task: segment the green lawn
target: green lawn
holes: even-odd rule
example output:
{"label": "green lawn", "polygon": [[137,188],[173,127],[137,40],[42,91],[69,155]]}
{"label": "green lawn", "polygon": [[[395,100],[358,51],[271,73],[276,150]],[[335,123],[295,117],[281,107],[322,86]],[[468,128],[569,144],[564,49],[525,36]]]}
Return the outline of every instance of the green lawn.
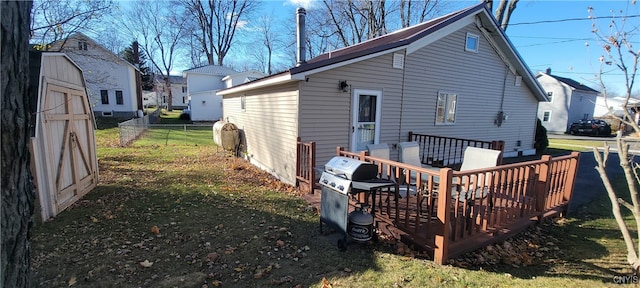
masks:
{"label": "green lawn", "polygon": [[[334,287],[616,287],[612,279],[617,273],[628,274],[623,243],[612,219],[607,199],[602,197],[563,220],[547,222],[504,244],[498,244],[451,261],[451,265],[441,266],[389,239],[363,245],[350,245],[346,252],[338,252],[334,236],[318,234],[319,215],[289,187],[243,161],[218,152],[214,145],[165,145],[163,137],[143,139],[128,147],[117,147],[117,127],[97,131],[100,180],[98,187],[69,209],[50,221],[35,224],[32,241],[32,282],[35,287],[322,287],[324,281]],[[512,263],[508,255],[525,252],[532,261],[526,263]],[[207,141],[205,133],[189,136]]]}

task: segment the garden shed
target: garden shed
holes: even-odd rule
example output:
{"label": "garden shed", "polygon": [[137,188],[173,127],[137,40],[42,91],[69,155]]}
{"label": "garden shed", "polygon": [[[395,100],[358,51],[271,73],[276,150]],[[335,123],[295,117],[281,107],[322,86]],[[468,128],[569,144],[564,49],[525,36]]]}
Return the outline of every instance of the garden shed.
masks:
{"label": "garden shed", "polygon": [[37,194],[41,216],[43,221],[55,216],[78,200],[94,188],[98,181],[98,170],[95,139],[95,123],[86,90],[86,86],[82,70],[65,53],[48,53],[32,52],[30,56],[31,70],[31,95],[36,99],[35,132],[31,139],[31,167]]}

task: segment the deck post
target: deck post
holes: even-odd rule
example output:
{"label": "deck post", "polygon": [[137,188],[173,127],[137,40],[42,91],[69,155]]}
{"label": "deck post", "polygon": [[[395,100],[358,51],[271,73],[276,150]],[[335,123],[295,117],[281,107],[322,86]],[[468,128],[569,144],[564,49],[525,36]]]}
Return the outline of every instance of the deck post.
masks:
{"label": "deck post", "polygon": [[448,250],[450,234],[451,193],[453,169],[449,168],[440,169],[440,178],[437,201],[437,216],[438,220],[437,224],[441,227],[437,227],[435,235],[434,260],[437,264],[443,265],[448,257]]}
{"label": "deck post", "polygon": [[538,180],[538,185],[536,191],[536,211],[538,214],[538,222],[542,221],[545,210],[546,204],[547,199],[546,198],[550,185],[549,181],[550,177],[551,169],[551,155],[542,155],[541,160],[545,162],[539,166],[540,168]]}
{"label": "deck post", "polygon": [[336,149],[336,155],[339,156],[340,156],[341,153],[339,152],[344,151],[344,148],[340,146],[337,146]]}
{"label": "deck post", "polygon": [[316,143],[317,142],[314,141],[310,142],[310,147],[311,151],[309,152],[310,160],[308,170],[309,168],[310,174],[310,183],[309,183],[311,194],[314,194],[316,185],[317,183],[315,182],[316,176],[315,168],[316,164]]}
{"label": "deck post", "polygon": [[[301,168],[302,162],[301,164],[302,155],[301,157],[302,151],[301,144],[301,137],[297,137],[296,140],[296,176],[298,176],[302,175],[301,174]],[[296,177],[296,183],[296,187],[300,187],[300,180]]]}
{"label": "deck post", "polygon": [[[565,184],[564,189],[563,201],[570,203],[573,194],[573,190],[575,183],[579,162],[579,158],[580,152],[575,152],[575,151],[571,153],[572,158],[570,159],[568,173]],[[561,214],[562,217],[567,217],[569,205],[567,204],[563,210]]]}
{"label": "deck post", "polygon": [[408,141],[412,141],[413,137],[413,133],[414,132],[410,131],[408,133]]}

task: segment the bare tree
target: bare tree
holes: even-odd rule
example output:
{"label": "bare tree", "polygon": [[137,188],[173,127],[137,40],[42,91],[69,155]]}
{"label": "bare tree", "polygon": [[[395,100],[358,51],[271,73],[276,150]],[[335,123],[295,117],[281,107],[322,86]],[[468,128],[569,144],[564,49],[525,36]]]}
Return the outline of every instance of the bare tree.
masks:
{"label": "bare tree", "polygon": [[30,287],[30,238],[35,197],[35,192],[30,171],[30,155],[28,145],[32,130],[30,126],[35,99],[30,96],[29,89],[29,58],[28,54],[30,14],[32,2],[24,1],[1,1],[0,8],[2,12],[0,38],[2,81],[0,90],[2,94],[2,125],[1,172],[2,199],[0,235],[1,239],[0,256],[0,287]]}
{"label": "bare tree", "polygon": [[336,48],[345,47],[386,34],[398,28],[408,27],[426,21],[431,16],[438,12],[438,8],[445,5],[442,1],[432,0],[415,1],[411,0],[377,0],[373,1],[367,0],[322,0],[319,8],[309,11],[308,18],[309,52],[315,54],[324,53]]}
{"label": "bare tree", "polygon": [[255,44],[249,46],[251,51],[248,53],[253,56],[259,64],[261,71],[265,72],[269,75],[273,73],[273,68],[274,62],[273,57],[277,50],[282,50],[284,41],[283,38],[276,28],[277,24],[272,16],[263,16],[258,19],[257,26],[252,28],[255,32],[254,42],[261,41],[262,47],[264,49],[256,49]]}
{"label": "bare tree", "polygon": [[[519,0],[500,0],[500,2],[494,14],[494,15],[503,31],[506,31],[512,14],[515,9],[517,4]],[[485,0],[489,8],[492,9],[493,5],[493,0]]]}
{"label": "bare tree", "polygon": [[407,0],[400,0],[399,6],[400,20],[402,28],[409,27],[416,24],[421,23],[427,20],[427,18],[437,12],[437,8],[441,5],[439,0],[434,0],[415,1]]}
{"label": "bare tree", "polygon": [[154,68],[162,73],[164,78],[164,84],[168,94],[167,109],[172,112],[173,108],[172,106],[173,96],[171,90],[170,73],[174,65],[180,46],[181,40],[185,33],[186,29],[186,18],[176,6],[169,7],[160,1],[152,1],[145,5],[135,5],[129,13],[129,18],[133,23],[128,23],[127,28],[136,39],[141,44],[141,48],[148,57]]}
{"label": "bare tree", "polygon": [[116,6],[112,0],[96,1],[56,0],[38,0],[34,2],[31,12],[31,35],[34,40],[42,45],[43,50],[47,49],[46,44],[60,40],[65,39],[70,35],[80,30],[85,29],[91,25],[98,22],[100,18],[110,13]]}
{"label": "bare tree", "polygon": [[256,9],[259,2],[252,0],[239,0],[235,1],[217,0],[183,0],[184,5],[197,23],[197,30],[193,31],[193,36],[197,39],[206,55],[209,64],[214,64],[223,65],[224,59],[231,47],[236,33],[237,28],[245,24],[245,17],[248,17]]}
{"label": "bare tree", "polygon": [[[592,30],[597,41],[603,49],[603,54],[599,59],[601,64],[598,76],[605,102],[607,98],[607,90],[603,78],[605,67],[613,66],[623,75],[625,84],[625,101],[620,107],[624,115],[619,119],[624,125],[629,127],[636,133],[640,134],[640,128],[635,117],[639,112],[635,107],[632,111],[629,106],[638,69],[640,51],[633,47],[632,42],[638,39],[640,26],[638,22],[633,22],[635,18],[627,17],[624,11],[617,12],[613,11],[613,16],[607,30],[599,30],[593,8],[589,7],[589,16],[593,19]],[[629,153],[630,145],[622,136],[625,131],[619,131],[616,140],[616,146],[619,158],[619,164],[622,168],[627,186],[627,191],[615,191],[612,182],[605,170],[610,152],[610,147],[606,146],[601,154],[595,147],[593,152],[598,164],[595,168],[599,173],[611,202],[613,215],[622,234],[627,250],[627,261],[636,273],[640,272],[640,231],[640,199],[637,188],[640,183],[640,166]],[[634,241],[630,227],[628,227],[622,214],[621,207],[628,209],[634,215],[636,236]],[[627,192],[631,203],[620,197]],[[635,1],[631,1],[630,5],[635,5]],[[605,105],[613,112],[611,107]]]}

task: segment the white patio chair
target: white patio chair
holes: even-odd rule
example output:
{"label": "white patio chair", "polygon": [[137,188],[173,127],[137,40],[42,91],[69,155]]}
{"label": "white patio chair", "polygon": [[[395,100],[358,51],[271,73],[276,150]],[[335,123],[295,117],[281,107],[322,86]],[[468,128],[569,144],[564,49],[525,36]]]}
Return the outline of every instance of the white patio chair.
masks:
{"label": "white patio chair", "polygon": [[[419,152],[420,148],[418,142],[398,142],[399,154],[399,162],[413,166],[420,167],[424,167],[421,162]],[[411,171],[410,179],[410,191],[411,195],[415,195],[417,192],[417,187],[415,187],[417,182],[416,177],[417,174],[416,171]],[[406,196],[406,191],[400,191],[402,197]],[[426,184],[427,179],[423,178],[423,184]],[[428,178],[425,174],[424,176]]]}
{"label": "white patio chair", "polygon": [[[490,149],[474,147],[467,147],[464,153],[463,160],[460,171],[465,171],[486,168],[495,167],[502,151]],[[469,190],[475,190],[475,199],[481,199],[487,196],[492,177],[492,173],[486,173],[484,176],[484,180],[482,184],[477,184],[472,181],[469,184]],[[460,200],[466,200],[473,199],[473,194],[465,190],[466,183],[464,183],[455,184],[454,189],[452,191],[452,198],[457,199],[459,191],[462,195]],[[476,187],[476,185],[481,185],[484,187]],[[481,179],[475,179],[476,182]]]}
{"label": "white patio chair", "polygon": [[[376,158],[385,159],[389,160],[390,158],[390,150],[389,146],[385,143],[381,143],[379,144],[368,144],[367,147],[369,155]],[[381,173],[380,177],[385,179],[385,176],[388,176],[387,169],[386,165],[382,165]]]}

